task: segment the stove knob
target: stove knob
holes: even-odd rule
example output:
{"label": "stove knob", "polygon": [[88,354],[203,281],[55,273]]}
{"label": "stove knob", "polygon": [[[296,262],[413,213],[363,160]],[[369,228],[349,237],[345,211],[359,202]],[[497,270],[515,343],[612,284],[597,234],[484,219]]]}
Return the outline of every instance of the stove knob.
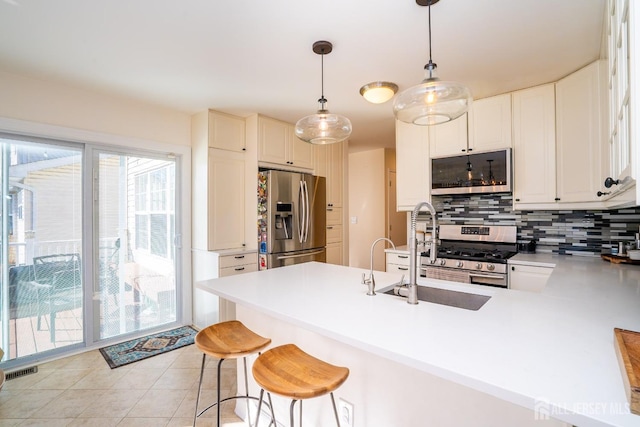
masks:
{"label": "stove knob", "polygon": [[475,269],[481,270],[483,266],[482,263],[477,263],[475,267],[477,268]]}
{"label": "stove knob", "polygon": [[446,264],[446,260],[444,259],[440,259],[440,265],[444,266]]}
{"label": "stove knob", "polygon": [[462,268],[464,264],[463,263],[462,261],[458,261],[456,265],[458,268]]}
{"label": "stove knob", "polygon": [[488,271],[492,271],[495,270],[495,266],[492,264],[487,264],[487,269]]}

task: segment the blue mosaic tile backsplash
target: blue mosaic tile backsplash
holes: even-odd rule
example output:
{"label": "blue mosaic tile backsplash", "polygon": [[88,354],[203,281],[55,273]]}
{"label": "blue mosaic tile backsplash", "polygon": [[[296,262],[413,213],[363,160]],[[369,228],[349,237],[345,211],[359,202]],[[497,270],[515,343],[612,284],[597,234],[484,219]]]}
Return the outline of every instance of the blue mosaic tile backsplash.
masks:
{"label": "blue mosaic tile backsplash", "polygon": [[[433,196],[432,201],[438,213],[438,221],[443,224],[477,224],[516,225],[518,229],[518,242],[525,242],[535,238],[537,242],[537,251],[551,253],[586,256],[599,256],[603,252],[607,252],[620,241],[633,242],[640,228],[640,208],[633,208],[605,211],[514,211],[512,205],[512,194],[493,194],[487,195]],[[423,219],[428,220],[429,216],[425,214]]]}

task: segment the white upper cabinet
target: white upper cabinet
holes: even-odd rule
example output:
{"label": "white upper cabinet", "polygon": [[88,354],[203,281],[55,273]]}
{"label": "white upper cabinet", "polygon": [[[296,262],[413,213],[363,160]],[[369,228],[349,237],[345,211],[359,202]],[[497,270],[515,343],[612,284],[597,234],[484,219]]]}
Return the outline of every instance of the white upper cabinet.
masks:
{"label": "white upper cabinet", "polygon": [[606,112],[601,111],[602,99],[602,89],[606,83],[602,80],[605,75],[605,61],[597,61],[566,77],[556,83],[556,111],[557,197],[561,203],[584,202],[599,202],[603,199],[597,195],[599,191],[604,191],[604,181],[608,174],[609,152],[603,120],[606,116]]}
{"label": "white upper cabinet", "polygon": [[468,116],[466,114],[454,120],[439,125],[429,126],[423,126],[429,133],[428,138],[430,146],[429,150],[431,157],[439,157],[457,155],[467,152],[468,148],[467,120]]}
{"label": "white upper cabinet", "polygon": [[556,167],[555,144],[555,92],[553,83],[512,93],[513,109],[513,154],[514,188],[513,192],[514,204],[516,208],[523,204],[552,203],[556,201]]}
{"label": "white upper cabinet", "polygon": [[294,131],[294,126],[290,124],[263,116],[258,116],[258,161],[263,162],[290,167],[307,169],[311,170],[314,166],[313,161],[314,146],[305,142],[296,137]]}
{"label": "white upper cabinet", "polygon": [[208,115],[208,147],[240,152],[246,150],[245,141],[245,120],[241,118],[209,110]]}
{"label": "white upper cabinet", "polygon": [[512,125],[511,102],[511,93],[495,96],[474,101],[469,112],[469,141],[468,145],[471,150],[478,152],[512,147]]}
{"label": "white upper cabinet", "polygon": [[429,127],[410,124],[396,120],[396,194],[398,211],[411,211],[417,203],[430,200],[431,164],[429,156]]}

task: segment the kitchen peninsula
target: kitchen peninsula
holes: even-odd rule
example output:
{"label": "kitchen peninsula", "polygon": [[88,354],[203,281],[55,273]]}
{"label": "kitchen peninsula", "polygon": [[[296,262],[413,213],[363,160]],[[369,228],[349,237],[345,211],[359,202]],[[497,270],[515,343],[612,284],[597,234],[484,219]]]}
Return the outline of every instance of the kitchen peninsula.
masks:
{"label": "kitchen peninsula", "polygon": [[[422,278],[420,284],[487,295],[492,297],[478,312],[423,302],[413,307],[400,297],[385,295],[367,296],[360,277],[366,270],[318,263],[309,263],[201,282],[195,286],[236,303],[238,318],[259,334],[272,337],[274,345],[292,342],[314,355],[335,364],[350,367],[350,378],[335,394],[354,404],[354,424],[359,427],[436,425],[441,426],[511,426],[515,425],[640,426],[640,416],[630,414],[614,346],[613,327],[640,330],[640,269],[630,266],[612,265],[593,258],[557,257],[556,266],[543,293],[536,293],[474,286]],[[330,403],[315,399],[305,403],[304,415],[309,425],[330,425]],[[387,287],[400,280],[400,274],[376,272],[377,290]],[[277,410],[286,410],[286,402],[274,401]]]}

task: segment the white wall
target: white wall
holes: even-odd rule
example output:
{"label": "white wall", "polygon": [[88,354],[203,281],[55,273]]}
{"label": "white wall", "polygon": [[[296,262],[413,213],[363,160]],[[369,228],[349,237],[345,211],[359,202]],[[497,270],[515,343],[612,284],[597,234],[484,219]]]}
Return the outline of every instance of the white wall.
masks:
{"label": "white wall", "polygon": [[106,93],[95,92],[68,85],[58,84],[15,74],[0,71],[0,117],[23,120],[45,124],[117,135],[165,143],[190,146],[190,115],[185,113]]}
{"label": "white wall", "polygon": [[[385,191],[385,149],[380,149],[349,153],[349,171],[348,175],[349,191],[348,205],[350,218],[357,217],[357,223],[349,222],[349,266],[364,268],[370,268],[370,248],[374,240],[385,235],[386,196]],[[379,242],[374,253],[374,270],[385,271],[384,250],[384,242]]]}

